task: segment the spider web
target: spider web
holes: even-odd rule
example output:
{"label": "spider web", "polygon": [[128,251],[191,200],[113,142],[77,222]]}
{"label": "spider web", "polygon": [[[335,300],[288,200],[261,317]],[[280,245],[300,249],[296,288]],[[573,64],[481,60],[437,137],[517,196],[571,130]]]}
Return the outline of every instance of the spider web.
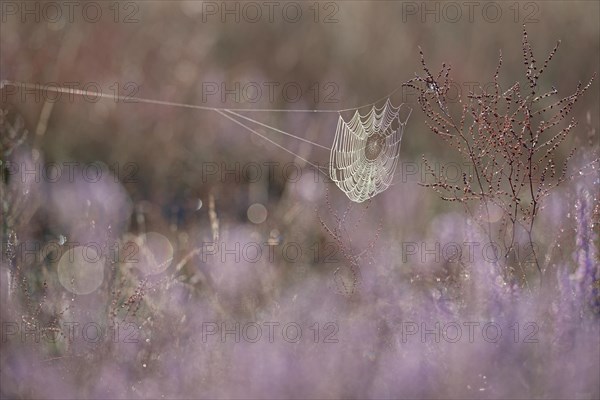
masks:
{"label": "spider web", "polygon": [[357,110],[351,120],[346,122],[340,114],[333,144],[331,149],[329,169],[330,177],[349,199],[355,202],[363,202],[386,190],[391,184],[398,161],[401,141],[407,118],[404,122],[400,120],[400,110],[402,106],[394,107],[388,98],[385,104],[380,108],[373,106],[369,112],[363,116]]}
{"label": "spider web", "polygon": [[[386,190],[391,184],[398,161],[401,140],[405,126],[410,116],[410,112],[404,121],[400,121],[400,110],[403,104],[398,107],[392,105],[390,97],[403,86],[399,86],[386,96],[372,103],[356,108],[336,110],[263,109],[248,109],[220,108],[145,98],[116,96],[120,101],[124,101],[209,111],[215,112],[282,150],[293,155],[327,176],[326,170],[273,140],[256,130],[253,126],[264,128],[272,132],[294,138],[319,148],[330,151],[329,176],[351,201],[361,203]],[[339,113],[339,118],[333,144],[331,148],[258,121],[240,113],[262,113],[260,112]],[[62,87],[48,86],[32,83],[1,80],[0,88],[10,85],[32,90],[40,90],[77,95],[91,95],[104,98],[115,99],[112,94]],[[346,122],[340,114],[347,111],[356,111],[350,122]],[[366,115],[361,115],[358,110],[367,106],[372,107]],[[385,99],[385,104],[379,108],[374,105]]]}

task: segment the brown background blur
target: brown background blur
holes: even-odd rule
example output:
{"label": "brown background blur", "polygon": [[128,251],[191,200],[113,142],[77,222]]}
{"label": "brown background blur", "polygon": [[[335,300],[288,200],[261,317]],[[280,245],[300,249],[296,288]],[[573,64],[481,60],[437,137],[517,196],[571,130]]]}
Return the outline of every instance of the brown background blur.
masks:
{"label": "brown background blur", "polygon": [[[87,8],[84,19],[84,2],[74,8],[72,23],[65,14],[59,20],[47,3],[3,2],[0,45],[0,78],[10,80],[40,83],[77,82],[78,87],[98,88],[110,94],[117,83],[123,96],[131,92],[123,86],[132,81],[136,96],[217,107],[340,109],[355,107],[379,99],[421,71],[418,46],[422,48],[434,73],[443,61],[452,65],[452,78],[458,82],[490,82],[501,49],[504,59],[500,82],[507,87],[524,77],[521,41],[522,24],[525,20],[538,62],[543,61],[558,39],[562,40],[561,48],[544,76],[541,87],[549,90],[554,85],[564,97],[573,92],[578,81],[587,81],[599,68],[599,3],[594,1],[567,1],[475,3],[471,22],[468,7],[462,3],[374,1],[300,2],[291,6],[275,1],[271,22],[265,2],[206,2],[148,1],[121,3],[116,11],[112,2],[97,2]],[[203,162],[294,161],[293,156],[261,140],[211,112],[141,104],[125,104],[106,99],[95,102],[63,95],[52,107],[46,130],[37,143],[47,161],[76,160],[86,162],[100,160],[108,164],[133,162],[139,165],[139,183],[129,190],[134,201],[192,191],[201,198],[207,194],[196,167]],[[302,114],[263,113],[250,116],[330,147],[337,121],[337,114]],[[404,99],[414,110],[403,139],[401,155],[403,161],[419,160],[423,153],[444,159],[444,146],[426,128],[412,92],[397,92],[392,98],[396,104]],[[577,105],[574,114],[581,124],[571,144],[585,145],[593,128],[598,133],[599,92],[596,83]],[[8,93],[5,87],[1,103],[22,113],[31,132],[36,130],[45,97]],[[206,85],[224,85],[228,88],[257,83],[264,91],[255,103],[220,98],[221,92],[206,97]],[[310,161],[324,163],[329,158],[326,150],[301,148],[298,141],[272,134],[268,136],[295,152],[301,151]],[[288,83],[303,90],[298,102],[288,101],[280,88]],[[276,82],[273,99],[268,99],[266,82]],[[103,15],[93,22],[96,7]],[[303,15],[293,18],[298,5]],[[259,5],[262,14],[257,17],[254,5]],[[24,8],[33,9],[35,14],[24,14]],[[223,16],[225,9],[238,10]],[[68,7],[61,5],[63,15]]]}

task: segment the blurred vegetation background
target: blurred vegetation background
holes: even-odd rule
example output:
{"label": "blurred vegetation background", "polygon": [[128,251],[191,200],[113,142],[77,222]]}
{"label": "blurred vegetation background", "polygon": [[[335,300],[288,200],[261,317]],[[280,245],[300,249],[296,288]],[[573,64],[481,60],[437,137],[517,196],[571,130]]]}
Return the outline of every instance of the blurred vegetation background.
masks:
{"label": "blurred vegetation background", "polygon": [[[490,83],[501,51],[504,59],[499,81],[507,88],[524,77],[521,41],[522,24],[526,21],[538,62],[542,61],[560,38],[562,46],[543,78],[542,88],[556,87],[563,97],[573,92],[578,81],[586,81],[600,69],[599,2],[564,1],[476,4],[470,21],[469,8],[456,2],[453,9],[443,2],[350,1],[298,3],[303,13],[296,23],[287,21],[281,13],[287,3],[276,3],[271,23],[266,7],[259,2],[262,14],[257,23],[249,22],[253,15],[244,2],[148,1],[122,3],[117,17],[109,4],[100,2],[103,16],[93,24],[82,18],[81,7],[75,9],[73,23],[64,18],[53,22],[15,15],[3,15],[0,43],[0,78],[22,82],[57,83],[77,82],[78,87],[99,88],[105,93],[113,93],[117,84],[121,94],[216,107],[255,108],[347,109],[378,100],[421,71],[418,46],[422,48],[430,65],[451,64],[455,82]],[[215,113],[154,105],[122,103],[104,99],[94,102],[64,95],[43,113],[44,99],[10,94],[5,87],[1,105],[21,112],[30,131],[39,133],[29,138],[47,162],[76,161],[83,162],[102,161],[108,165],[136,163],[136,183],[125,185],[134,203],[146,200],[161,205],[167,214],[177,207],[182,221],[211,190],[218,191],[218,204],[227,216],[245,218],[246,208],[257,195],[264,201],[278,202],[286,186],[280,173],[266,183],[220,182],[201,180],[203,163],[224,162],[230,169],[237,162],[293,162],[295,157],[250,134]],[[401,151],[401,162],[420,162],[422,154],[445,162],[454,158],[425,126],[414,92],[402,90],[391,97],[396,104],[403,101],[414,109],[405,133]],[[337,122],[337,114],[260,113],[251,117],[330,147]],[[600,92],[593,87],[575,108],[574,116],[581,123],[569,144],[581,147],[597,140]],[[205,96],[207,83],[232,88],[254,82],[264,89],[258,102],[238,101],[229,95],[223,102],[219,95]],[[295,139],[269,133],[269,138],[323,166],[328,160],[328,152],[318,148],[308,149]],[[399,192],[408,188],[399,172],[394,186],[386,194],[390,205],[400,201]],[[287,101],[280,88],[290,82],[304,90],[298,102]],[[409,188],[430,199],[425,216],[442,205],[433,194],[413,185]],[[231,15],[221,15],[224,7],[239,8],[239,22]],[[276,82],[275,97],[269,100],[264,82]],[[464,97],[470,88],[460,85]],[[323,101],[329,93],[333,103]],[[456,3],[462,15],[456,17]]]}
{"label": "blurred vegetation background", "polygon": [[[471,86],[491,83],[502,51],[501,86],[507,89],[517,81],[526,86],[522,39],[524,21],[539,64],[561,39],[561,46],[539,83],[541,93],[556,88],[563,99],[600,71],[600,1],[467,2],[433,2],[369,1],[275,2],[271,20],[265,2],[142,1],[77,3],[72,18],[38,18],[51,2],[0,2],[0,80],[65,86],[194,105],[230,108],[347,110],[376,101],[391,93],[394,105],[404,102],[413,109],[405,131],[394,185],[346,220],[347,235],[340,240],[325,229],[338,226],[335,215],[350,203],[343,193],[307,168],[299,181],[285,179],[289,163],[306,166],[301,160],[211,111],[63,95],[51,102],[43,94],[8,85],[0,89],[0,110],[8,110],[11,123],[20,115],[29,134],[10,156],[4,147],[2,157],[26,164],[103,162],[115,172],[121,182],[20,182],[9,176],[0,186],[4,249],[0,275],[1,321],[40,321],[51,316],[81,321],[105,321],[129,318],[148,339],[137,346],[80,346],[85,357],[73,357],[80,349],[39,346],[57,368],[40,370],[37,355],[17,339],[0,345],[3,389],[12,398],[57,397],[135,398],[169,394],[216,397],[311,397],[368,397],[439,397],[455,385],[458,398],[482,398],[489,377],[487,396],[573,398],[576,389],[597,395],[597,331],[571,329],[572,304],[553,293],[541,300],[537,319],[528,319],[530,303],[510,297],[498,308],[495,295],[518,290],[488,274],[489,260],[476,259],[470,268],[424,254],[435,245],[472,240],[461,205],[442,201],[434,191],[418,185],[423,179],[422,157],[440,163],[460,160],[427,126],[413,90],[395,90],[417,74],[423,75],[419,46],[434,74],[444,61],[452,66],[451,76],[464,98]],[[460,347],[400,346],[398,321],[443,318],[463,308],[494,322],[499,314],[512,317],[517,304],[525,321],[538,321],[547,333],[546,308],[558,309],[556,329],[576,345],[575,351],[555,352],[552,329],[539,347]],[[148,279],[145,257],[137,268],[119,259],[103,270],[93,294],[76,295],[59,277],[58,262],[45,256],[36,263],[15,256],[14,244],[76,241],[140,243],[145,232],[157,232],[167,238],[158,248],[173,267],[149,277],[153,288],[142,294]],[[534,241],[540,244],[552,285],[575,281],[568,275],[595,258],[576,256],[594,236],[585,229],[588,220],[598,221],[598,179],[594,169],[579,181],[566,182],[540,215]],[[199,325],[210,319],[303,320],[306,315],[316,321],[340,321],[341,347],[310,347],[311,351],[263,346],[199,346]],[[255,119],[330,148],[334,138],[338,113],[245,113]],[[597,151],[600,110],[600,93],[597,80],[576,104],[572,115],[580,124],[558,151],[564,159],[572,147]],[[274,262],[264,254],[259,263],[197,256],[205,243],[219,240],[227,246],[252,242],[277,247]],[[326,166],[330,152],[258,127],[258,131],[311,162]],[[335,296],[335,268],[362,266],[363,288],[356,297]],[[282,257],[279,244],[294,242],[304,251],[304,258],[295,263]],[[260,165],[263,178],[250,182],[239,171],[250,162]],[[239,89],[249,85],[263,89],[257,101],[249,101]],[[282,90],[286,85],[303,90],[298,101],[291,101]],[[8,295],[11,277],[23,277],[17,296]],[[421,253],[407,258],[405,243],[422,244]],[[572,161],[573,174],[589,154],[576,153]],[[286,6],[291,17],[298,6],[302,13],[295,23],[282,16]],[[531,263],[523,273],[537,283],[538,271]],[[254,362],[266,353],[269,369],[256,368]],[[248,3],[261,7],[260,20],[251,22],[255,16]],[[89,22],[97,7],[103,13],[97,22]],[[7,131],[3,112],[0,116],[0,133]],[[237,91],[241,98],[222,94],[224,89]],[[302,369],[287,369],[301,358]],[[354,279],[346,268],[342,283]],[[595,190],[588,202],[583,189]],[[391,351],[393,339],[403,353]]]}

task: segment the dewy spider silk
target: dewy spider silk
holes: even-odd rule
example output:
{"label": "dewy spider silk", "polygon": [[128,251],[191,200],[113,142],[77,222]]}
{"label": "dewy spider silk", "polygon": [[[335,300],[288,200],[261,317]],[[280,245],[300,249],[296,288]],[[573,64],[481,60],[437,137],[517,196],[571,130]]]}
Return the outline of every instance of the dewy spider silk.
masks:
{"label": "dewy spider silk", "polygon": [[343,192],[347,195],[350,200],[361,203],[384,191],[390,186],[399,158],[400,145],[406,121],[402,122],[399,115],[401,106],[395,108],[388,98],[382,108],[372,107],[369,113],[363,116],[357,110],[351,120],[347,122],[340,115],[332,148],[330,154],[330,177]]}
{"label": "dewy spider silk", "polygon": [[[402,121],[399,114],[402,106],[394,107],[390,100],[391,96],[402,87],[400,86],[388,95],[369,104],[353,108],[336,110],[262,109],[241,109],[219,108],[151,99],[127,96],[127,102],[151,104],[216,112],[246,130],[312,166],[319,172],[329,176],[351,201],[361,203],[386,190],[391,184],[398,163],[401,139],[410,114]],[[333,145],[328,147],[261,122],[241,113],[274,112],[338,113],[339,117]],[[330,162],[328,174],[319,166],[276,142],[256,130],[253,126],[258,126],[295,139],[330,152]],[[16,94],[20,91],[41,91],[99,98],[115,99],[122,101],[124,97],[118,95],[58,86],[53,84],[45,85],[4,80],[0,84],[0,88],[7,88],[5,95]],[[354,110],[354,115],[347,123],[340,113]],[[370,111],[362,116],[359,112],[360,108],[370,107]],[[385,104],[379,108],[375,105],[384,100]]]}

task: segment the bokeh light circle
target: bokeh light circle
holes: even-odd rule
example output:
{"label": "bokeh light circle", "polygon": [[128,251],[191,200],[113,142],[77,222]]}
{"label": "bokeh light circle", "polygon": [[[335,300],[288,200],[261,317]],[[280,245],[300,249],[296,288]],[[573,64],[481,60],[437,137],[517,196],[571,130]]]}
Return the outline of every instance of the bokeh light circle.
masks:
{"label": "bokeh light circle", "polygon": [[263,223],[267,218],[268,212],[264,205],[259,203],[255,203],[250,206],[247,211],[247,216],[250,221],[256,224]]}
{"label": "bokeh light circle", "polygon": [[92,293],[99,288],[103,281],[104,277],[104,269],[105,259],[95,246],[77,246],[64,253],[58,263],[58,273],[59,281],[64,288],[73,293],[79,295],[84,295]]}

